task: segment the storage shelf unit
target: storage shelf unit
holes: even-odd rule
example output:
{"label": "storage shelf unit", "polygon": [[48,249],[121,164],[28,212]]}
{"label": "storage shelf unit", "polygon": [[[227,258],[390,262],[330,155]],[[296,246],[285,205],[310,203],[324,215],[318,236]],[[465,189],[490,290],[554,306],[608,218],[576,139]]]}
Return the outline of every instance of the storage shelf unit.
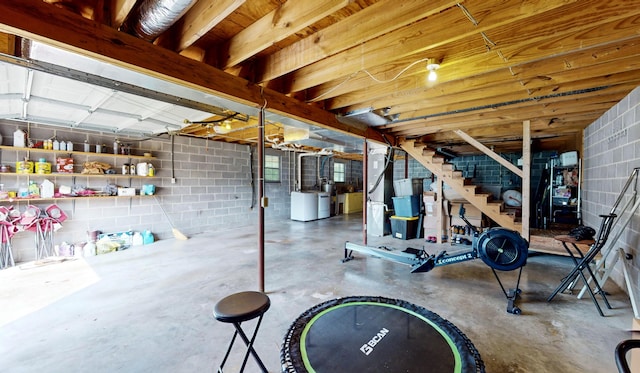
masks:
{"label": "storage shelf unit", "polygon": [[581,224],[581,161],[577,157],[567,157],[563,155],[559,158],[553,158],[550,162],[550,187],[549,210],[549,221],[555,223],[565,223],[577,225]]}
{"label": "storage shelf unit", "polygon": [[122,198],[130,198],[137,197],[141,198],[154,197],[151,195],[119,196],[99,195],[94,195],[92,196],[68,196],[45,198],[38,197],[26,198],[14,198],[0,199],[0,203],[20,203],[24,202],[31,203],[45,202],[67,200],[86,200],[95,199]]}
{"label": "storage shelf unit", "polygon": [[[128,162],[134,159],[142,161],[149,161],[157,158],[156,157],[145,155],[101,153],[79,151],[57,150],[37,148],[19,147],[0,145],[0,151],[11,152],[15,152],[15,162],[20,160],[19,154],[24,153],[28,158],[31,154],[54,155],[54,160],[59,156],[69,156],[74,155],[87,160],[94,159],[104,159],[121,160],[121,163]],[[0,177],[8,177],[15,178],[17,184],[25,178],[29,181],[33,179],[41,180],[48,178],[52,179],[61,178],[70,178],[74,184],[77,178],[108,179],[125,179],[129,180],[129,186],[132,179],[154,179],[158,176],[147,176],[119,173],[118,167],[113,167],[116,173],[110,174],[101,174],[70,172],[32,173],[6,172],[0,172]],[[90,196],[66,196],[48,198],[32,197],[14,198],[0,199],[0,203],[29,202],[34,203],[48,201],[99,198],[130,198],[134,196],[110,196],[101,194]],[[145,197],[139,195],[135,195],[138,197]]]}
{"label": "storage shelf unit", "polygon": [[21,151],[37,153],[50,153],[57,154],[55,153],[66,154],[73,154],[90,156],[101,157],[125,158],[138,159],[156,159],[152,156],[138,155],[121,154],[103,153],[77,151],[55,150],[37,148],[19,147],[0,145],[0,150],[6,150]]}

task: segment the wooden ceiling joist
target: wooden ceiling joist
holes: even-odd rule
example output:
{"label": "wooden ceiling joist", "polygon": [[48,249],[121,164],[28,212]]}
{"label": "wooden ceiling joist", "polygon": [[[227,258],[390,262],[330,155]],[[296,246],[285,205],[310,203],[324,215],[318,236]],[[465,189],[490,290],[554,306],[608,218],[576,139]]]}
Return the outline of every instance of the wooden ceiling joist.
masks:
{"label": "wooden ceiling joist", "polygon": [[[90,20],[38,0],[26,0],[18,2],[0,2],[0,31],[10,33],[51,44],[68,50],[80,52],[101,60],[182,85],[223,97],[235,101],[256,107],[263,106],[266,100],[269,110],[324,127],[359,136],[365,136],[362,129],[341,123],[329,112],[301,102],[276,91],[248,83],[245,79],[232,76],[208,65],[187,58],[106,26],[97,25]],[[379,135],[374,140],[384,142],[383,138]],[[369,135],[376,137],[375,131]]]}

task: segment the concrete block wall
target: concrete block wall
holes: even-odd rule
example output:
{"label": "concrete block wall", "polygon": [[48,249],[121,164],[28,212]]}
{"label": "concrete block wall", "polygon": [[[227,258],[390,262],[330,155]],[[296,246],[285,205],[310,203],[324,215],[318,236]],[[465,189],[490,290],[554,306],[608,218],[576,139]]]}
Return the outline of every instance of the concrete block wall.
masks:
{"label": "concrete block wall", "polygon": [[[456,169],[465,172],[475,185],[501,185],[503,191],[510,189],[521,189],[521,179],[502,166],[493,159],[485,155],[475,155],[473,156],[460,156],[449,161],[454,164]],[[535,193],[543,171],[546,168],[550,158],[557,155],[558,152],[546,151],[544,152],[537,152],[532,154],[531,180],[531,192]],[[425,190],[431,182],[432,176],[431,172],[414,159],[410,158],[408,162],[408,178],[425,178]],[[394,170],[394,180],[405,179],[405,164],[404,160],[395,161]],[[516,152],[502,155],[513,164],[517,164],[517,160],[522,156]]]}
{"label": "concrete block wall", "polygon": [[[280,156],[280,165],[281,179],[279,183],[275,182],[265,182],[264,194],[268,199],[268,206],[265,210],[265,219],[277,219],[290,217],[290,192],[294,190],[293,179],[295,176],[295,171],[293,168],[293,158],[296,154],[292,152],[284,152],[267,148],[265,154]],[[253,168],[256,173],[258,169],[256,147],[252,147],[254,154],[254,163]],[[256,198],[255,206],[259,206],[259,202]],[[257,199],[257,188],[255,196]]]}
{"label": "concrete block wall", "polygon": [[[336,188],[340,190],[345,189],[350,185],[357,190],[362,189],[362,162],[355,160],[339,159],[335,157],[319,156],[306,156],[302,158],[302,190],[320,190],[321,186],[319,178],[324,177],[331,181],[334,179],[333,175],[334,163],[345,163],[345,183],[336,183]],[[323,159],[327,159],[324,162],[324,167],[322,167]]]}
{"label": "concrete block wall", "polygon": [[[584,130],[583,181],[583,220],[585,225],[598,229],[602,220],[598,215],[609,213],[634,168],[640,167],[640,88],[637,88]],[[616,250],[620,247],[633,256],[631,262],[631,281],[637,295],[640,287],[640,210],[633,215],[627,228],[622,230],[620,238],[615,242],[611,242]],[[612,279],[626,291],[627,289],[622,272],[622,266],[619,262],[614,268]],[[611,239],[620,228],[614,228]]]}
{"label": "concrete block wall", "polygon": [[[187,235],[245,225],[255,225],[257,216],[253,192],[249,146],[208,141],[201,139],[176,136],[174,147],[174,172],[171,166],[171,142],[167,135],[143,141],[121,138],[122,143],[131,143],[135,155],[150,151],[155,158],[150,161],[156,168],[156,178],[115,178],[61,177],[49,176],[56,186],[78,184],[94,189],[101,189],[108,183],[134,187],[139,190],[142,184],[153,183],[156,187],[156,197],[110,198],[79,198],[55,201],[69,217],[55,234],[54,240],[57,245],[64,241],[72,243],[86,241],[86,231],[95,230],[110,232],[151,230],[158,240],[173,237],[169,220],[162,214],[161,203],[175,227]],[[31,124],[28,127],[31,138],[39,140],[55,136],[59,139],[70,140],[75,144],[74,150],[81,151],[84,140],[88,138],[92,144],[105,143],[110,153],[115,134],[88,132]],[[26,231],[17,233],[12,242],[15,259],[19,262],[33,260],[35,256],[34,233]],[[91,159],[111,164],[121,173],[121,166],[127,159],[104,155],[88,157],[82,154],[72,154],[76,165]],[[0,129],[4,145],[13,145],[13,131],[18,128],[27,131],[27,124],[7,121],[1,121]],[[20,181],[26,182],[29,178],[41,182],[42,176],[0,175],[0,181],[6,190],[16,190]],[[0,155],[0,162],[15,167],[15,160],[24,157],[25,152],[8,149],[3,149]],[[30,202],[44,210],[52,201],[14,201],[2,205],[11,205],[23,211]],[[267,211],[273,215],[289,216],[289,198],[282,202],[287,206],[281,206],[272,198],[274,209]],[[52,162],[54,154],[31,152],[30,157],[34,161],[41,156]],[[177,182],[171,182],[173,175]],[[76,172],[80,172],[81,167],[77,167]]]}
{"label": "concrete block wall", "polygon": [[[181,232],[188,236],[204,232],[220,231],[232,227],[246,226],[255,227],[257,223],[257,210],[260,202],[257,198],[257,155],[255,146],[210,141],[196,138],[175,136],[172,167],[172,144],[167,134],[142,141],[119,137],[122,143],[131,144],[133,154],[152,153],[154,159],[150,161],[156,169],[156,178],[95,178],[80,176],[46,176],[57,185],[82,185],[93,190],[101,190],[109,183],[140,189],[143,184],[155,184],[156,197],[119,197],[59,199],[54,202],[70,217],[54,235],[54,244],[85,242],[89,231],[99,230],[106,233],[150,230],[157,239],[173,238],[170,222]],[[112,146],[116,136],[110,133],[101,133],[0,120],[0,134],[3,138],[2,145],[13,146],[13,132],[18,128],[28,131],[31,139],[40,140],[54,137],[75,143],[74,151],[82,151],[84,141],[88,139],[91,144],[91,152],[95,151],[95,144],[105,144],[104,154],[72,154],[79,173],[83,162],[95,160],[111,164],[119,174],[127,158],[113,157]],[[266,154],[281,155],[281,181],[277,183],[265,183],[264,191],[268,201],[264,219],[272,220],[290,218],[290,194],[295,176],[294,161],[296,154],[267,148]],[[34,232],[26,231],[15,234],[12,244],[16,261],[23,262],[35,259]],[[347,184],[362,179],[362,162],[332,159],[324,164],[332,174],[333,162],[346,162]],[[17,190],[20,183],[32,179],[40,182],[46,177],[31,175],[4,175],[0,172],[0,182],[6,190]],[[24,158],[27,152],[4,148],[0,153],[0,163],[15,166],[15,161]],[[17,200],[0,204],[11,205],[23,212],[30,203],[44,209],[53,201]],[[315,157],[307,157],[313,161],[303,163],[302,175],[313,175],[314,185],[317,171]],[[30,160],[44,157],[51,163],[55,154],[31,152]],[[163,214],[161,205],[169,216],[169,220]]]}

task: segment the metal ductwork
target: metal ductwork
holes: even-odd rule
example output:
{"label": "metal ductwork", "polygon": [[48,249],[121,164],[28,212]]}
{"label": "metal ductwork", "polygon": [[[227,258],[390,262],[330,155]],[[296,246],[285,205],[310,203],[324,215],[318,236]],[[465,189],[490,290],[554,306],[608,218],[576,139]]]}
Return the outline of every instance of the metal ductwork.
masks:
{"label": "metal ductwork", "polygon": [[131,12],[121,27],[122,31],[141,38],[148,41],[152,41],[169,28],[185,13],[186,13],[197,0],[144,0]]}

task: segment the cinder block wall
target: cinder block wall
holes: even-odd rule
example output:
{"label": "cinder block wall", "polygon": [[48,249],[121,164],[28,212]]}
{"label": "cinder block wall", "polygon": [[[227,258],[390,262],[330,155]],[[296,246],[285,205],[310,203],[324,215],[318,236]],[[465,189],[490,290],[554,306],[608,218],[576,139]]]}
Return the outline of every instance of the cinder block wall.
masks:
{"label": "cinder block wall", "polygon": [[[602,219],[598,215],[609,213],[613,206],[624,185],[635,167],[640,167],[640,88],[637,88],[584,130],[583,179],[583,223],[598,230]],[[639,281],[640,267],[640,210],[634,214],[627,228],[622,231],[620,238],[615,242],[611,241],[617,230],[613,230],[610,241],[615,249],[620,247],[633,256],[632,260],[631,281],[637,295],[640,287]],[[622,267],[619,262],[614,268],[612,279],[623,288],[627,290],[622,272]]]}
{"label": "cinder block wall", "polygon": [[[65,241],[71,243],[86,241],[86,231],[96,230],[111,232],[151,230],[158,240],[173,237],[170,224],[160,208],[160,203],[177,229],[188,235],[246,225],[253,225],[257,222],[256,201],[252,189],[250,146],[176,136],[174,146],[174,168],[172,172],[171,143],[167,135],[143,141],[120,138],[123,142],[132,144],[135,154],[151,152],[155,159],[150,161],[156,167],[156,178],[125,178],[49,177],[57,186],[78,184],[94,189],[102,189],[106,184],[111,182],[140,189],[142,184],[156,184],[156,197],[110,198],[79,198],[55,201],[69,217],[54,235],[55,244]],[[105,143],[110,154],[115,134],[88,132],[31,124],[29,130],[31,139],[40,140],[55,136],[59,139],[70,140],[75,144],[74,150],[81,151],[83,142],[88,138],[92,144]],[[288,170],[283,168],[284,183],[267,186],[266,193],[274,196],[266,213],[270,217],[289,217]],[[35,256],[34,232],[26,231],[15,234],[12,242],[15,259],[19,262],[33,260]],[[108,155],[87,157],[81,154],[73,154],[76,166],[88,160],[96,160],[114,165],[119,174],[126,159],[112,157]],[[0,181],[6,190],[16,190],[20,182],[26,182],[31,179],[41,182],[44,176],[29,176],[4,175],[0,173]],[[3,145],[13,145],[13,133],[18,127],[27,131],[27,124],[4,121],[0,123],[0,133],[3,137]],[[15,170],[15,161],[24,157],[26,152],[3,148],[0,157],[0,163],[11,165]],[[52,201],[17,201],[1,203],[24,211],[30,202],[44,210]],[[52,163],[54,155],[50,153],[33,153],[29,154],[31,161],[43,157]],[[82,171],[80,165],[75,172]],[[177,182],[171,182],[173,175]]]}
{"label": "cinder block wall", "polygon": [[[503,191],[511,189],[521,189],[521,179],[502,166],[493,159],[485,155],[475,155],[473,156],[460,156],[449,161],[454,164],[456,169],[464,172],[466,176],[472,179],[475,185],[500,185]],[[557,152],[546,151],[544,152],[537,152],[532,154],[531,171],[531,193],[535,193],[543,171],[552,156],[556,156]],[[424,178],[429,180],[425,181],[425,190],[431,182],[432,174],[427,169],[414,159],[410,158],[408,164],[408,178]],[[395,162],[394,173],[394,180],[398,180],[404,178],[405,163],[403,159]],[[517,164],[517,160],[522,156],[516,152],[502,155],[513,164]]]}
{"label": "cinder block wall", "polygon": [[[302,190],[320,190],[322,186],[319,181],[319,177],[326,178],[331,181],[334,181],[333,169],[336,162],[345,164],[345,183],[336,183],[336,187],[339,192],[351,185],[357,190],[362,189],[362,162],[353,160],[339,159],[335,157],[319,156],[304,156],[302,159]],[[323,166],[323,159],[325,159]]]}
{"label": "cinder block wall", "polygon": [[[85,242],[89,231],[99,230],[106,233],[150,230],[157,239],[173,238],[172,227],[160,208],[162,204],[174,226],[187,236],[205,232],[220,231],[231,227],[256,226],[259,202],[257,197],[257,155],[255,146],[233,144],[179,136],[175,136],[172,168],[172,146],[169,136],[165,135],[141,141],[120,137],[122,143],[130,143],[134,154],[152,153],[154,159],[150,161],[156,169],[156,178],[104,178],[47,176],[56,185],[82,185],[88,188],[100,190],[109,183],[140,189],[143,184],[155,184],[156,197],[119,197],[59,199],[54,202],[70,217],[54,235],[54,244]],[[2,145],[13,146],[13,132],[18,128],[29,132],[31,139],[38,140],[53,138],[74,142],[74,151],[82,151],[84,141],[88,139],[91,144],[91,152],[95,151],[95,144],[106,144],[105,155],[72,154],[78,173],[82,170],[82,163],[95,160],[111,164],[119,174],[127,158],[111,157],[115,135],[8,121],[0,121],[0,134],[3,138]],[[281,156],[281,181],[277,183],[265,183],[265,196],[269,199],[265,214],[267,220],[288,219],[290,215],[290,197],[296,172],[293,161],[296,154],[267,148],[265,153]],[[12,241],[15,260],[21,263],[35,259],[34,231],[16,233]],[[362,162],[330,158],[325,164],[325,173],[333,177],[333,162],[345,162],[347,183],[362,180]],[[21,182],[32,180],[41,183],[45,176],[5,175],[0,172],[0,182],[6,190],[17,190]],[[10,165],[15,171],[15,162],[24,158],[28,153],[11,149],[1,149],[0,163]],[[53,201],[15,200],[0,203],[24,211],[30,203],[44,210]],[[308,157],[313,161],[303,163],[302,175],[312,175],[315,186],[316,157]],[[41,156],[53,163],[55,154],[31,152],[28,157],[36,162]]]}

